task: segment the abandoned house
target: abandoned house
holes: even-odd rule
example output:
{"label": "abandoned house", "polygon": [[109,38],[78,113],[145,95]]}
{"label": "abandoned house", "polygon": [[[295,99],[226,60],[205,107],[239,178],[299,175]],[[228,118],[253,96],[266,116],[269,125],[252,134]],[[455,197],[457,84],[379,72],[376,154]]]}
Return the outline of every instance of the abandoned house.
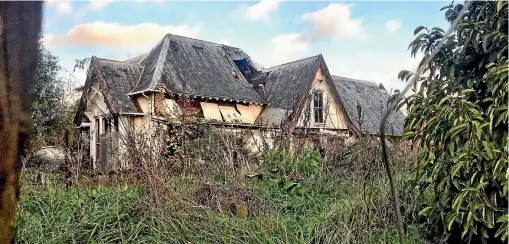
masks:
{"label": "abandoned house", "polygon": [[[90,143],[89,154],[95,166],[105,155],[104,138],[113,133],[123,134],[132,129],[149,132],[152,125],[156,123],[176,123],[181,115],[192,117],[215,126],[228,126],[237,130],[256,130],[262,128],[273,130],[284,130],[292,135],[302,132],[350,138],[365,134],[375,135],[379,133],[378,128],[389,94],[382,86],[371,82],[352,79],[331,75],[322,54],[268,68],[258,67],[245,52],[238,48],[175,35],[167,34],[151,51],[144,55],[123,61],[117,61],[94,57],[91,58],[81,99],[74,121]],[[397,110],[389,117],[386,134],[396,136],[402,135],[404,115]]]}

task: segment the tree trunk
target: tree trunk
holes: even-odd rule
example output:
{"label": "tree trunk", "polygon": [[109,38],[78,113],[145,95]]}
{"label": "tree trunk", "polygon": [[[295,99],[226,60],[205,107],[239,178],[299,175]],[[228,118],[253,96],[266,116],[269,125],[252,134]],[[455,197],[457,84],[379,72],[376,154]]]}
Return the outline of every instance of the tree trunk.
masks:
{"label": "tree trunk", "polygon": [[21,167],[21,158],[24,154],[24,150],[30,134],[31,100],[30,92],[33,86],[35,72],[37,63],[38,47],[38,40],[41,27],[42,15],[42,2],[0,2],[0,243],[9,243],[13,242],[16,208],[20,192],[19,178]]}

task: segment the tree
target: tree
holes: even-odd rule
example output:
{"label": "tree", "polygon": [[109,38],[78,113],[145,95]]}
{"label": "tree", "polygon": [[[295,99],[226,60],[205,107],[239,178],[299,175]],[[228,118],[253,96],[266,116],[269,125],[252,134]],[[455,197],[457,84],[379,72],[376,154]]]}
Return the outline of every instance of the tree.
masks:
{"label": "tree", "polygon": [[30,135],[30,114],[31,96],[29,91],[32,89],[37,59],[37,42],[41,27],[42,17],[42,2],[0,2],[0,41],[3,47],[0,51],[0,243],[11,243],[14,231],[16,208],[20,193],[19,180],[21,165],[21,158]]}
{"label": "tree", "polygon": [[62,69],[59,63],[58,58],[45,49],[41,42],[39,45],[39,59],[37,64],[36,75],[35,77],[36,81],[33,92],[34,98],[32,105],[32,123],[33,127],[32,131],[33,145],[55,145],[62,128],[66,125],[63,116],[68,104],[64,99],[65,92],[63,80],[59,78],[59,73]]}
{"label": "tree", "polygon": [[[508,123],[507,97],[508,93],[508,22],[508,10],[506,1],[480,1],[471,3],[465,15],[459,22],[453,34],[425,69],[425,75],[419,78],[418,83],[413,89],[413,94],[403,99],[400,106],[407,105],[409,113],[406,120],[404,136],[420,147],[419,157],[414,179],[410,183],[422,193],[425,205],[420,213],[426,216],[429,230],[433,230],[432,234],[439,238],[444,234],[449,236],[449,242],[454,243],[460,241],[501,243],[507,239],[508,231],[507,197],[508,187],[507,177],[508,173],[507,161]],[[420,67],[445,35],[444,31],[437,27],[430,29],[420,25],[414,30],[415,40],[410,43],[409,48],[413,57],[420,51],[424,54]],[[440,9],[445,11],[445,19],[451,23],[465,5],[452,3]],[[414,73],[407,71],[400,71],[399,78],[407,81]]]}

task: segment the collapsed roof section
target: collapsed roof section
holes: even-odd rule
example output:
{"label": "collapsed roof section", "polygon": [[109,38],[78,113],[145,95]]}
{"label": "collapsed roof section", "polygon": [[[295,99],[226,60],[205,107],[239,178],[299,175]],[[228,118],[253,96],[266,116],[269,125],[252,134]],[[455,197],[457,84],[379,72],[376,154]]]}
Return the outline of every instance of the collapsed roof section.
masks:
{"label": "collapsed roof section", "polygon": [[250,65],[250,57],[240,49],[219,44],[169,34],[164,37],[162,41],[143,58],[139,63],[145,67],[138,84],[129,94],[135,94],[140,92],[154,90],[160,87],[166,88],[171,94],[185,94],[210,98],[216,98],[257,103],[263,103],[263,98],[253,89],[245,77],[259,72]]}

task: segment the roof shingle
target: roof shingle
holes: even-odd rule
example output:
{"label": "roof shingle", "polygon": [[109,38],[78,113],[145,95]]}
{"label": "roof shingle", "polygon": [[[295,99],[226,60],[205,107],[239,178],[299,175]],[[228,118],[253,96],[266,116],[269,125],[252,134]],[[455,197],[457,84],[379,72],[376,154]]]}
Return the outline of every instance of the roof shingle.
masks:
{"label": "roof shingle", "polygon": [[[240,49],[209,42],[168,34],[143,60],[140,64],[145,66],[145,68],[138,85],[132,92],[137,92],[145,90],[151,90],[161,86],[166,87],[170,92],[178,94],[183,93],[211,98],[211,97],[224,98],[243,101],[263,103],[263,99],[259,95],[252,87],[236,67],[233,61],[249,57]],[[237,73],[235,78],[234,71]]]}
{"label": "roof shingle", "polygon": [[266,100],[270,107],[292,110],[296,106],[297,100],[303,94],[307,92],[306,90],[311,81],[314,77],[317,66],[320,62],[319,55],[311,57],[284,64],[276,66],[263,70],[263,74],[258,75],[253,84],[265,83],[265,92]]}
{"label": "roof shingle", "polygon": [[139,78],[143,68],[137,64],[133,64],[117,61],[97,58],[103,78],[108,86],[112,101],[119,112],[128,113],[138,112],[137,109],[132,100],[127,94],[135,87]]}
{"label": "roof shingle", "polygon": [[[363,134],[379,134],[379,128],[382,116],[387,108],[387,103],[389,95],[385,89],[380,89],[376,83],[372,82],[353,79],[337,76],[332,76],[333,81],[342,102],[352,122]],[[386,123],[386,135],[402,135],[405,117],[401,111],[396,111],[391,113]],[[359,111],[361,115],[359,118]]]}

